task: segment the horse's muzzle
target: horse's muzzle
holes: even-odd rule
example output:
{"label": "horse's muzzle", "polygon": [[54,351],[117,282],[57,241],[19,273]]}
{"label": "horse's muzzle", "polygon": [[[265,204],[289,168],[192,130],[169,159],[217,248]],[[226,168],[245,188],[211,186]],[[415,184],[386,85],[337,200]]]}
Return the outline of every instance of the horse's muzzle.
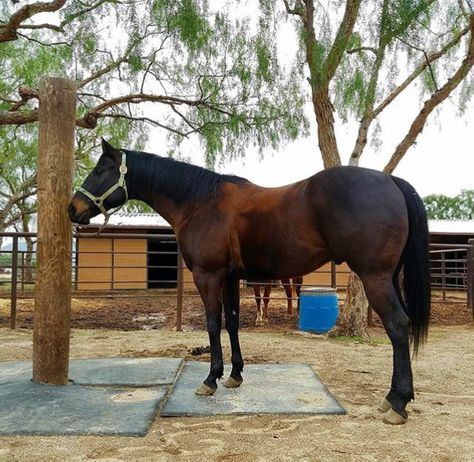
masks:
{"label": "horse's muzzle", "polygon": [[73,198],[68,207],[68,212],[71,222],[85,225],[90,223],[90,209],[85,202],[77,199]]}

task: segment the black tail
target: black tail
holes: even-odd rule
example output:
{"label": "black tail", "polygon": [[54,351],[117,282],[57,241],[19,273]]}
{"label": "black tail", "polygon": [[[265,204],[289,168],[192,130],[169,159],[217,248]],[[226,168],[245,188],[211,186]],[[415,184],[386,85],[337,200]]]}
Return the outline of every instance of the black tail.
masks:
{"label": "black tail", "polygon": [[[414,352],[416,356],[420,344],[426,339],[427,335],[430,316],[431,295],[430,276],[429,233],[426,212],[423,202],[412,186],[404,180],[396,177],[392,177],[395,183],[404,195],[407,207],[409,224],[409,232],[402,258],[404,269],[403,279],[404,303],[401,301],[411,321],[410,332]],[[398,278],[394,281],[398,284]]]}

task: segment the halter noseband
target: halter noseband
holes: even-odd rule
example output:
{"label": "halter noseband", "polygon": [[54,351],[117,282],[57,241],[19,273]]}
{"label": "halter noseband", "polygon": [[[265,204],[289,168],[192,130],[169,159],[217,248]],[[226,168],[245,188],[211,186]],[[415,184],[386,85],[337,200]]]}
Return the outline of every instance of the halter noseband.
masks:
{"label": "halter noseband", "polygon": [[[78,192],[80,192],[90,199],[100,210],[105,217],[105,221],[101,226],[98,231],[99,234],[107,224],[111,215],[112,215],[122,208],[128,200],[128,193],[126,184],[125,180],[125,176],[127,172],[126,159],[126,153],[123,151],[121,151],[122,155],[122,162],[119,168],[120,175],[117,183],[111,187],[99,197],[94,195],[82,187],[78,188]],[[104,201],[114,192],[119,188],[123,188],[124,190],[126,199],[122,204],[108,211],[107,210],[104,205]]]}

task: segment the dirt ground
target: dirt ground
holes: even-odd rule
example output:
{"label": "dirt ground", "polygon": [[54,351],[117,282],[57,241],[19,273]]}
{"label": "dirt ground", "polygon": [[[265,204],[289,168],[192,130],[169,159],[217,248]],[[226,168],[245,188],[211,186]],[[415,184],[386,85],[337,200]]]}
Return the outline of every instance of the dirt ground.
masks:
{"label": "dirt ground", "polygon": [[[0,462],[27,461],[99,461],[103,462],[148,461],[217,461],[221,462],[312,461],[474,461],[474,327],[468,313],[459,317],[456,326],[441,325],[445,317],[452,319],[452,308],[448,304],[438,309],[434,306],[434,322],[426,345],[413,365],[417,400],[410,404],[408,424],[398,427],[384,425],[376,408],[389,388],[391,372],[391,348],[382,329],[371,328],[372,342],[357,342],[302,333],[295,329],[296,321],[287,319],[284,308],[272,300],[271,327],[253,328],[254,306],[249,299],[243,310],[241,342],[246,363],[279,362],[300,362],[310,364],[348,412],[345,416],[293,416],[270,415],[209,417],[156,418],[147,436],[142,438],[102,437],[0,437]],[[74,302],[71,358],[84,358],[118,356],[129,357],[169,356],[209,361],[209,355],[191,356],[191,350],[208,343],[199,299],[185,305],[183,332],[173,331],[174,313],[171,303],[154,303],[152,310],[142,298],[125,303],[121,300]],[[23,301],[19,308],[20,325],[28,326],[13,332],[5,327],[0,328],[0,361],[30,359],[32,352],[31,314]],[[230,356],[227,335],[223,333],[224,354],[227,362]],[[455,305],[456,310],[463,312],[462,305]],[[5,310],[0,307],[0,314],[5,318]]]}
{"label": "dirt ground", "polygon": [[[109,329],[130,330],[171,329],[176,326],[176,297],[172,291],[163,297],[163,292],[150,295],[151,291],[125,293],[120,297],[107,294],[102,298],[97,298],[97,293],[91,295],[95,298],[72,298],[71,328],[88,329],[105,328]],[[452,296],[444,302],[436,295],[435,300],[443,303],[432,303],[431,325],[440,326],[453,326],[467,324],[472,321],[472,314],[468,309],[466,303],[458,303],[463,300]],[[286,313],[286,299],[283,289],[273,289],[269,306],[270,326],[271,330],[284,331],[297,328],[297,317],[289,318]],[[182,321],[184,329],[205,329],[205,317],[202,302],[195,292],[189,292],[184,296]],[[254,329],[256,314],[256,306],[251,289],[242,290],[240,327],[244,329]],[[30,299],[18,299],[18,328],[33,328],[33,320],[34,300]],[[0,327],[8,327],[10,322],[9,313],[10,302],[8,298],[0,299]],[[374,312],[374,324],[380,326],[377,316]],[[343,293],[339,293],[339,298],[343,300]],[[268,327],[257,330],[268,331]]]}

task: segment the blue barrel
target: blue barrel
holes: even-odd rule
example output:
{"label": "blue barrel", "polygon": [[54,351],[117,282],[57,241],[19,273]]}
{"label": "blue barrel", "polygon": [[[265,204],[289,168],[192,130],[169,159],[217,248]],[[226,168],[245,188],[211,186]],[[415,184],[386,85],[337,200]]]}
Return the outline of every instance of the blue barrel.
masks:
{"label": "blue barrel", "polygon": [[326,333],[334,326],[339,313],[336,289],[328,288],[311,287],[302,290],[300,295],[299,324],[299,330],[316,333]]}

